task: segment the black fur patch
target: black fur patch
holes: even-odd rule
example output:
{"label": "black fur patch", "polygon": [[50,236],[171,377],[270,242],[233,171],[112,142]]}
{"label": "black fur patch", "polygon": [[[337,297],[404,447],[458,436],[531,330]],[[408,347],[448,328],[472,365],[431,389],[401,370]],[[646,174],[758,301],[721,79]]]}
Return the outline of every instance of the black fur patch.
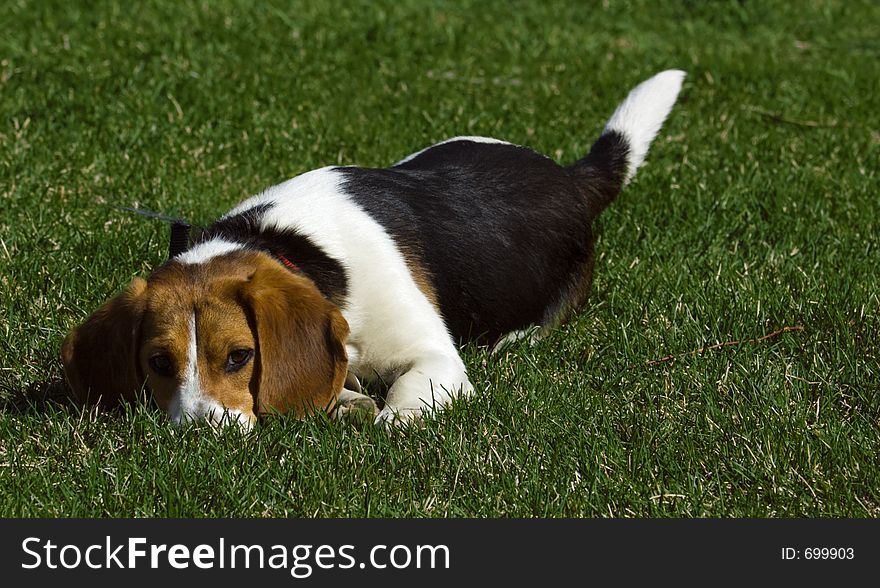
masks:
{"label": "black fur patch", "polygon": [[[602,198],[588,196],[581,170],[586,163],[599,167],[606,148],[595,148],[586,159],[567,169],[525,147],[460,140],[434,146],[410,160],[388,169],[336,168],[344,179],[342,189],[406,248],[417,253],[432,277],[442,315],[454,338],[490,343],[508,332],[548,322],[547,312],[570,290],[573,276],[592,263],[592,221],[613,198],[621,186],[610,181],[597,188]],[[606,141],[609,147],[616,145],[613,136]]]}
{"label": "black fur patch", "polygon": [[301,272],[311,279],[322,294],[334,304],[343,305],[348,293],[348,282],[346,270],[342,263],[327,254],[307,237],[298,233],[294,229],[262,228],[260,222],[261,218],[272,208],[273,204],[265,203],[253,207],[235,215],[222,218],[214,223],[195,238],[194,244],[217,238],[240,244],[248,248],[264,251],[278,258],[282,256],[297,266]]}
{"label": "black fur patch", "polygon": [[589,154],[569,168],[594,206],[601,210],[608,206],[620,190],[625,179],[628,166],[629,144],[623,135],[615,131],[610,131],[605,133],[594,143]]}

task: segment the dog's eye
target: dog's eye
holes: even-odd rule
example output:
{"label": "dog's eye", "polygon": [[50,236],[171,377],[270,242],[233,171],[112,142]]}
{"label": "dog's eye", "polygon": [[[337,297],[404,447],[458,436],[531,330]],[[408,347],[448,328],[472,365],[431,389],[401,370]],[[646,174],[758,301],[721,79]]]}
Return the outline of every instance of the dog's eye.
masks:
{"label": "dog's eye", "polygon": [[229,353],[227,359],[225,368],[227,373],[237,372],[253,357],[253,349],[236,349]]}
{"label": "dog's eye", "polygon": [[168,377],[173,376],[173,363],[170,357],[166,354],[158,354],[151,356],[148,363],[153,370],[160,375]]}

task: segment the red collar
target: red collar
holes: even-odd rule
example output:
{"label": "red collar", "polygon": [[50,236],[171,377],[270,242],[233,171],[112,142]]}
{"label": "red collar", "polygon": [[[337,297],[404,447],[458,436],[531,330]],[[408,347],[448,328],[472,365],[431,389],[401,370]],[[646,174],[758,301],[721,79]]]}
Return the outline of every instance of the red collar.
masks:
{"label": "red collar", "polygon": [[290,269],[296,271],[300,271],[300,267],[288,259],[280,253],[276,253],[277,258],[281,261],[283,265],[284,265]]}

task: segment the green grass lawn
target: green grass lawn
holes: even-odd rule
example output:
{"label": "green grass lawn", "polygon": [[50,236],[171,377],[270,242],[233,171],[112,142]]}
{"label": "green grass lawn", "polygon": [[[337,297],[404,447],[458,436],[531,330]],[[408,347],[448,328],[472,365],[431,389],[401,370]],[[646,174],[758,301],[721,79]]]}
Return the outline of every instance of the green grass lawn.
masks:
{"label": "green grass lawn", "polygon": [[[606,2],[416,1],[311,2],[89,3],[14,0],[0,4],[0,334],[0,516],[353,516],[600,517],[604,516],[873,517],[880,515],[880,183],[880,73],[879,6],[873,1],[740,2],[655,1]],[[567,164],[584,154],[629,88],[658,71],[675,67],[689,71],[682,95],[638,175],[599,221],[598,261],[591,302],[577,317],[533,347],[515,346],[495,357],[476,347],[463,350],[478,396],[407,432],[349,428],[325,419],[272,418],[248,436],[196,427],[173,429],[153,407],[136,406],[121,414],[83,413],[65,396],[58,350],[65,334],[136,275],[146,275],[167,253],[168,226],[113,209],[110,204],[146,207],[206,224],[248,195],[309,169],[330,164],[387,165],[413,151],[453,135],[488,135],[530,146]]]}

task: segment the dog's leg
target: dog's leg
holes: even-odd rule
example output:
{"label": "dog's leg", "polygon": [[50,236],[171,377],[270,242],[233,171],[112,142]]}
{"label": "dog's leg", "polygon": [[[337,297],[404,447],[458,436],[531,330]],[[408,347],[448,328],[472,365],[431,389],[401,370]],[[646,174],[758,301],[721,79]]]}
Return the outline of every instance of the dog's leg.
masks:
{"label": "dog's leg", "polygon": [[425,415],[447,404],[455,397],[461,395],[470,395],[474,389],[468,379],[463,362],[457,354],[453,356],[441,355],[429,355],[416,360],[409,369],[398,378],[391,387],[386,398],[386,405],[376,418],[376,423],[393,424],[408,424],[417,422]]}

